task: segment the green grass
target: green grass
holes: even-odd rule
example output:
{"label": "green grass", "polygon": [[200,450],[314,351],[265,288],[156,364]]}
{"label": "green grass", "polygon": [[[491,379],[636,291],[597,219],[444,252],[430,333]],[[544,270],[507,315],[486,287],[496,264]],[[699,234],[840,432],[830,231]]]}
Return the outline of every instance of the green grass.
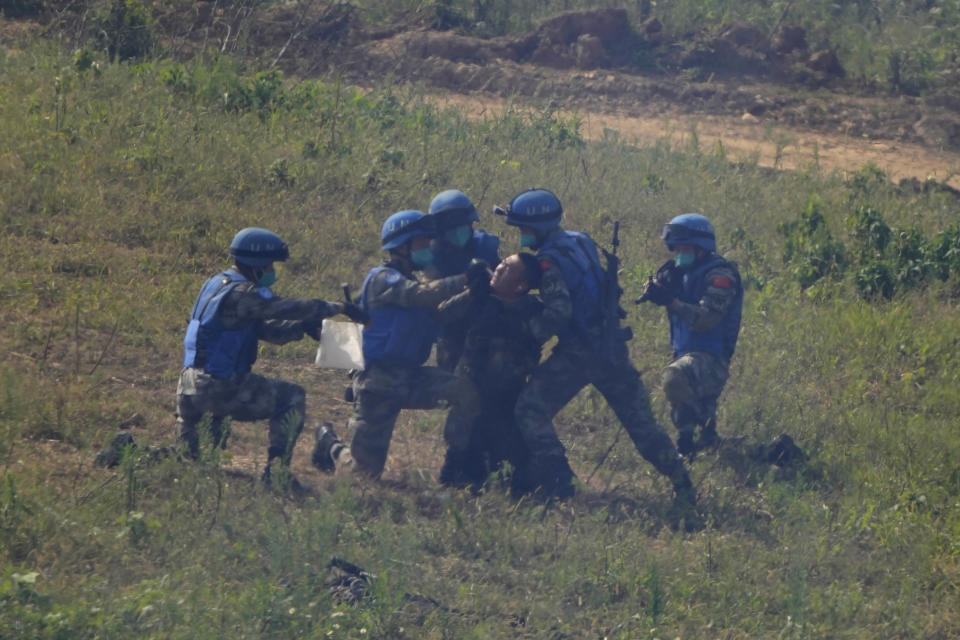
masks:
{"label": "green grass", "polygon": [[[955,221],[959,204],[943,195],[902,193],[868,168],[850,180],[817,171],[774,173],[692,145],[631,147],[613,139],[585,144],[575,123],[547,113],[515,109],[480,120],[427,105],[415,89],[381,87],[365,93],[346,86],[240,72],[225,59],[215,64],[155,62],[77,70],[71,58],[35,43],[0,58],[0,315],[0,629],[10,638],[220,637],[563,638],[938,638],[960,634],[956,604],[960,582],[960,459],[956,275],[897,291],[891,300],[863,300],[849,272],[799,288],[778,226],[797,220],[815,195],[826,226],[840,243],[856,246],[847,218],[868,203],[896,228],[919,227],[929,238]],[[90,468],[95,449],[124,422],[142,443],[167,444],[185,317],[203,278],[226,263],[225,248],[238,228],[253,224],[273,228],[290,243],[292,259],[281,267],[278,293],[338,298],[340,281],[355,283],[378,261],[379,224],[396,209],[423,208],[441,188],[460,187],[478,201],[484,226],[513,248],[517,235],[487,212],[531,184],[553,188],[565,204],[567,226],[606,241],[613,220],[620,219],[627,302],[666,255],[658,238],[660,226],[678,212],[703,211],[720,231],[720,246],[741,263],[748,283],[743,335],[721,410],[721,430],[760,441],[786,431],[812,456],[808,468],[791,475],[704,455],[691,467],[711,528],[695,535],[674,534],[665,524],[671,491],[621,436],[584,494],[554,509],[509,501],[498,488],[478,497],[437,490],[434,479],[441,455],[439,414],[411,413],[398,428],[397,447],[422,446],[425,456],[377,486],[339,478],[316,482],[315,497],[297,503],[262,491],[254,468],[226,453],[192,464],[127,460],[116,473]],[[586,480],[617,436],[617,420],[594,391],[585,391],[557,419],[578,475]],[[667,420],[657,374],[670,355],[661,310],[631,307],[632,354],[653,392],[655,410]],[[333,406],[340,384],[311,370],[311,343],[265,348],[258,368],[306,384],[313,408]],[[377,575],[372,597],[364,606],[337,605],[325,586],[329,556],[345,557]],[[263,431],[243,428],[235,436],[240,449],[262,450]]]}

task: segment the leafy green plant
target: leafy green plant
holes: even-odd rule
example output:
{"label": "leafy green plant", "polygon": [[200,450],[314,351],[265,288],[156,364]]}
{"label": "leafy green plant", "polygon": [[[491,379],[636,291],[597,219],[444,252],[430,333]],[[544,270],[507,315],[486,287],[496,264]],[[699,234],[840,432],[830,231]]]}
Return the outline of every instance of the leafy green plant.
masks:
{"label": "leafy green plant", "polygon": [[793,276],[802,287],[808,287],[826,276],[839,277],[843,272],[847,264],[846,250],[842,242],[835,239],[826,225],[826,220],[821,211],[822,206],[819,197],[810,196],[807,207],[798,220],[778,224],[778,231],[786,238],[784,248],[784,260],[791,265]]}

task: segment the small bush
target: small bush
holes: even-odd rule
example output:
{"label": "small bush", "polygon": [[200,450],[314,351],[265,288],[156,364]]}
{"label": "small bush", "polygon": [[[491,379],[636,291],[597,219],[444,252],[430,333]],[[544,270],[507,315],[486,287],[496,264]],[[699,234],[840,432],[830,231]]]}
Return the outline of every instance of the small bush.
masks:
{"label": "small bush", "polygon": [[822,212],[819,198],[811,195],[806,209],[797,220],[779,224],[778,229],[786,238],[784,260],[791,265],[794,277],[803,289],[808,287],[827,275],[838,276],[842,274],[847,264],[846,248],[841,241],[836,240],[828,229]]}

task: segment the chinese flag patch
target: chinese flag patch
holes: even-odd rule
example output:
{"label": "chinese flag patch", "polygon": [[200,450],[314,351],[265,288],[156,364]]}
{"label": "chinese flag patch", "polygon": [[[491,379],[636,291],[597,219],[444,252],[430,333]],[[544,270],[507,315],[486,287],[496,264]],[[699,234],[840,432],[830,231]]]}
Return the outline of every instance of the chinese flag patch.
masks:
{"label": "chinese flag patch", "polygon": [[712,286],[725,289],[731,288],[733,283],[731,279],[725,276],[717,276],[711,279],[711,284]]}

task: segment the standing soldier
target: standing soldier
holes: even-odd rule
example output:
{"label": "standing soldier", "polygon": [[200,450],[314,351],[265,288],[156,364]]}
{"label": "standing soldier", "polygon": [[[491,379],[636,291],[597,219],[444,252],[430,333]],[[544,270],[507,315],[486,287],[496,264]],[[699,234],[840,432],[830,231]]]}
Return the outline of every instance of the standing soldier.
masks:
{"label": "standing soldier", "polygon": [[531,320],[531,326],[543,341],[552,334],[559,338],[549,358],[537,367],[517,401],[515,413],[519,428],[531,453],[528,488],[549,496],[565,497],[574,494],[573,474],[552,422],[553,417],[587,384],[593,384],[609,403],[642,456],[671,481],[675,491],[674,516],[685,521],[687,527],[697,526],[699,519],[695,507],[695,492],[685,467],[670,438],[657,423],[650,408],[649,398],[638,373],[631,363],[618,318],[608,318],[606,310],[617,307],[604,303],[605,275],[593,240],[587,234],[566,231],[560,227],[562,207],[556,196],[548,190],[532,189],[517,194],[506,209],[495,209],[511,225],[519,228],[521,245],[535,250],[542,269],[540,297],[544,307],[540,315]]}
{"label": "standing soldier", "polygon": [[[197,426],[205,414],[210,414],[210,431],[215,445],[225,447],[227,435],[223,428],[223,420],[228,417],[238,421],[269,420],[269,442],[266,465],[262,478],[265,483],[271,483],[271,463],[277,460],[288,468],[293,449],[305,421],[305,391],[300,385],[250,373],[257,356],[259,339],[279,345],[308,336],[318,339],[320,323],[325,318],[342,312],[355,321],[364,321],[365,315],[357,305],[327,302],[319,299],[282,298],[274,295],[270,289],[276,280],[275,262],[288,260],[288,246],[272,231],[250,227],[237,233],[228,249],[234,261],[233,267],[210,278],[203,286],[195,302],[186,332],[184,366],[177,389],[178,438],[184,445],[186,457],[196,458],[200,452]],[[292,478],[291,488],[298,489],[300,485]]]}
{"label": "standing soldier", "polygon": [[[434,262],[425,272],[432,278],[442,278],[465,273],[472,260],[478,259],[484,261],[492,268],[499,263],[499,237],[484,231],[473,229],[473,223],[479,221],[479,215],[473,203],[462,191],[452,189],[441,192],[434,197],[429,206],[428,215],[433,221],[437,237],[433,240]],[[437,345],[436,358],[438,366],[452,372],[462,353],[466,328],[464,322],[452,322],[441,325]]]}
{"label": "standing soldier", "polygon": [[[665,369],[663,375],[664,392],[671,406],[671,418],[678,432],[677,449],[686,457],[719,441],[716,426],[717,401],[729,376],[729,363],[735,349],[740,328],[743,293],[740,275],[736,265],[717,254],[714,229],[707,218],[699,214],[688,213],[676,217],[663,227],[661,237],[674,256],[659,269],[655,278],[651,278],[638,302],[649,301],[666,308],[670,326],[670,337],[674,359]],[[696,427],[700,427],[699,437],[695,439]]]}
{"label": "standing soldier", "polygon": [[[405,210],[389,216],[382,228],[381,247],[390,253],[386,262],[370,271],[363,284],[359,306],[371,316],[363,331],[364,370],[354,379],[354,410],[348,426],[353,435],[349,450],[356,470],[374,478],[379,477],[384,467],[395,423],[401,409],[431,409],[445,403],[451,406],[444,435],[448,448],[456,452],[466,448],[470,425],[479,408],[477,394],[470,381],[438,368],[424,366],[439,330],[433,314],[443,300],[461,292],[468,283],[468,275],[460,274],[421,284],[413,273],[427,267],[434,261],[430,241],[434,234],[430,219],[421,211]],[[343,460],[346,449],[329,425],[318,429],[312,461],[322,471],[333,471],[336,460]],[[488,278],[486,265],[474,270]]]}

